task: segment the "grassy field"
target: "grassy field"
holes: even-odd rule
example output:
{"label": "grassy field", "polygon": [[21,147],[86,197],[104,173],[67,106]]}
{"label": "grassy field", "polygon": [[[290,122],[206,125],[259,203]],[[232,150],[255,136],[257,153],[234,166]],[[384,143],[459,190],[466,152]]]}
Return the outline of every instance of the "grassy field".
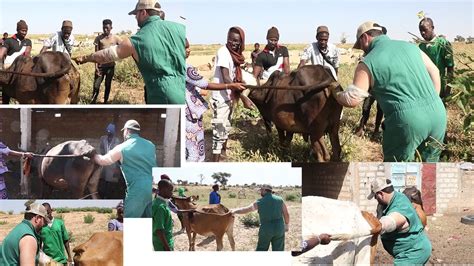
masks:
{"label": "grassy field", "polygon": [[[62,213],[53,212],[53,216],[63,219],[65,223],[65,226],[69,233],[71,252],[77,246],[85,242],[96,232],[107,231],[108,222],[111,218],[115,218],[115,215],[111,213],[99,213],[95,211],[76,211],[72,212]],[[0,243],[12,229],[23,220],[23,214],[11,214],[0,212]],[[84,217],[89,215],[94,218],[92,223],[86,223]],[[75,256],[73,252],[71,256]]]}
{"label": "grassy field", "polygon": [[[274,128],[271,136],[267,136],[263,123],[260,118],[258,111],[250,111],[243,108],[239,105],[235,110],[233,118],[233,128],[228,142],[227,161],[249,161],[253,162],[272,161],[314,162],[310,145],[304,141],[300,135],[295,135],[290,150],[280,149],[277,132]],[[356,108],[344,108],[339,135],[342,148],[342,161],[379,161],[383,160],[381,144],[381,135],[373,135],[375,115],[375,104],[371,110],[371,114],[364,136],[358,137],[353,134],[361,116],[361,106]],[[447,107],[448,117],[447,143],[441,161],[453,162],[472,158],[473,143],[471,138],[462,131],[462,121],[464,116],[458,104],[449,102]],[[191,45],[191,53],[188,63],[199,68],[201,75],[210,79],[213,74],[211,70],[205,68],[206,63],[210,63],[220,45]],[[360,51],[355,50],[341,56],[341,64],[339,70],[339,81],[344,88],[351,84],[356,64]],[[454,43],[453,48],[455,55],[456,69],[466,69],[466,55],[474,58],[474,44]],[[206,157],[208,161],[211,157],[212,129],[210,121],[212,117],[212,112],[206,112],[204,122],[206,138]],[[300,44],[289,44],[289,49],[291,69],[296,69],[299,60],[299,56],[306,45]],[[252,45],[247,45],[244,54],[248,62],[250,59],[250,53],[253,49]],[[325,137],[326,145],[330,151],[330,140]],[[350,43],[339,47],[349,50]],[[461,90],[453,87],[453,95]],[[470,68],[474,67],[471,63]]]}
{"label": "grassy field", "polygon": [[[301,188],[276,188],[275,191],[285,200],[290,216],[290,224],[289,231],[285,236],[285,250],[289,251],[299,249],[301,240]],[[248,206],[261,196],[255,187],[228,187],[228,189],[220,191],[221,199],[221,203],[229,209]],[[245,227],[243,221],[249,215],[236,215],[234,226],[234,236],[237,251],[250,251],[255,250],[258,238],[258,227]],[[180,251],[187,251],[189,246],[187,236],[185,232],[179,232],[181,228],[180,223],[176,215],[173,214],[175,250]],[[181,186],[177,185],[176,188],[183,187],[187,189],[186,196],[199,195],[198,205],[207,205],[211,190],[210,186]],[[216,250],[216,244],[213,237],[210,238],[198,235],[196,238],[196,251],[212,251]],[[224,236],[224,250],[227,251],[231,250],[229,243],[226,236]],[[245,191],[246,198],[239,198],[238,192],[242,189]]]}

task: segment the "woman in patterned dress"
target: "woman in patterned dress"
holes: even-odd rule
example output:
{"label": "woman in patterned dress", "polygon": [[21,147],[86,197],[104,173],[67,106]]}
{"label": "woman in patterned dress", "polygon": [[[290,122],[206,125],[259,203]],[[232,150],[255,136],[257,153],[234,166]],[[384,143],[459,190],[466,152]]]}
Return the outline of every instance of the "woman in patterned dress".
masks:
{"label": "woman in patterned dress", "polygon": [[32,153],[26,152],[20,152],[11,150],[4,144],[0,141],[0,200],[4,199],[8,199],[7,191],[4,173],[5,173],[9,170],[8,169],[6,165],[6,156],[11,155],[19,157],[26,157],[31,158],[33,157]]}
{"label": "woman in patterned dress", "polygon": [[[204,131],[202,118],[204,113],[208,108],[208,104],[203,97],[206,94],[200,89],[211,90],[224,90],[228,89],[240,91],[245,89],[241,83],[220,84],[216,83],[210,83],[201,76],[193,66],[186,64],[186,106],[185,110],[186,120],[186,160],[189,162],[202,162],[205,158]],[[186,38],[186,58],[188,58],[191,52],[188,40]]]}

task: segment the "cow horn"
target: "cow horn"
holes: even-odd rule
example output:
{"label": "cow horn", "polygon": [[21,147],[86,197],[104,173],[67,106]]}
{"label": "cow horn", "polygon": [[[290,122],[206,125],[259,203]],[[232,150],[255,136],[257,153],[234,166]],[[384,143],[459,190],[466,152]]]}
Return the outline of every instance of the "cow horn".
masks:
{"label": "cow horn", "polygon": [[67,64],[69,65],[58,71],[51,73],[47,73],[21,72],[6,70],[0,70],[0,73],[5,73],[21,75],[29,76],[33,77],[50,78],[54,78],[62,76],[69,72],[69,71],[71,68],[71,64]]}

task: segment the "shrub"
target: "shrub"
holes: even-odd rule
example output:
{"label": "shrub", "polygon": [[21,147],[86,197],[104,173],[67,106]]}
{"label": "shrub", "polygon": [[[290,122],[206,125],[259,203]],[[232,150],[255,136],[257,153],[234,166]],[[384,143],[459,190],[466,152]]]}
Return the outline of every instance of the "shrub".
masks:
{"label": "shrub", "polygon": [[231,192],[228,194],[229,199],[230,198],[236,198],[237,196],[235,193]]}
{"label": "shrub", "polygon": [[259,217],[257,213],[253,212],[243,216],[243,217],[240,218],[240,221],[245,225],[243,226],[250,227],[259,227],[260,223],[259,222]]}
{"label": "shrub", "polygon": [[5,225],[9,223],[6,221],[0,221],[0,225]]}
{"label": "shrub", "polygon": [[300,201],[300,196],[292,193],[293,194],[288,194],[285,196],[285,200],[287,201],[294,202]]}
{"label": "shrub", "polygon": [[88,224],[92,224],[94,222],[95,218],[93,215],[89,214],[88,213],[85,217],[84,215],[84,223]]}
{"label": "shrub", "polygon": [[10,215],[14,214],[13,213],[13,210],[9,210],[8,213]]}

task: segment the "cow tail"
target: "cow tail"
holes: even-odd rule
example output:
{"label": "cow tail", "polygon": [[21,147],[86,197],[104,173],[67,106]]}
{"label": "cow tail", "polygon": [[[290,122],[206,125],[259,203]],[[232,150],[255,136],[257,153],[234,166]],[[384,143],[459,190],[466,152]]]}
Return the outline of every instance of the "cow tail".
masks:
{"label": "cow tail", "polygon": [[24,160],[23,167],[23,172],[24,176],[28,177],[30,174],[31,170],[31,166],[32,158],[27,158]]}

